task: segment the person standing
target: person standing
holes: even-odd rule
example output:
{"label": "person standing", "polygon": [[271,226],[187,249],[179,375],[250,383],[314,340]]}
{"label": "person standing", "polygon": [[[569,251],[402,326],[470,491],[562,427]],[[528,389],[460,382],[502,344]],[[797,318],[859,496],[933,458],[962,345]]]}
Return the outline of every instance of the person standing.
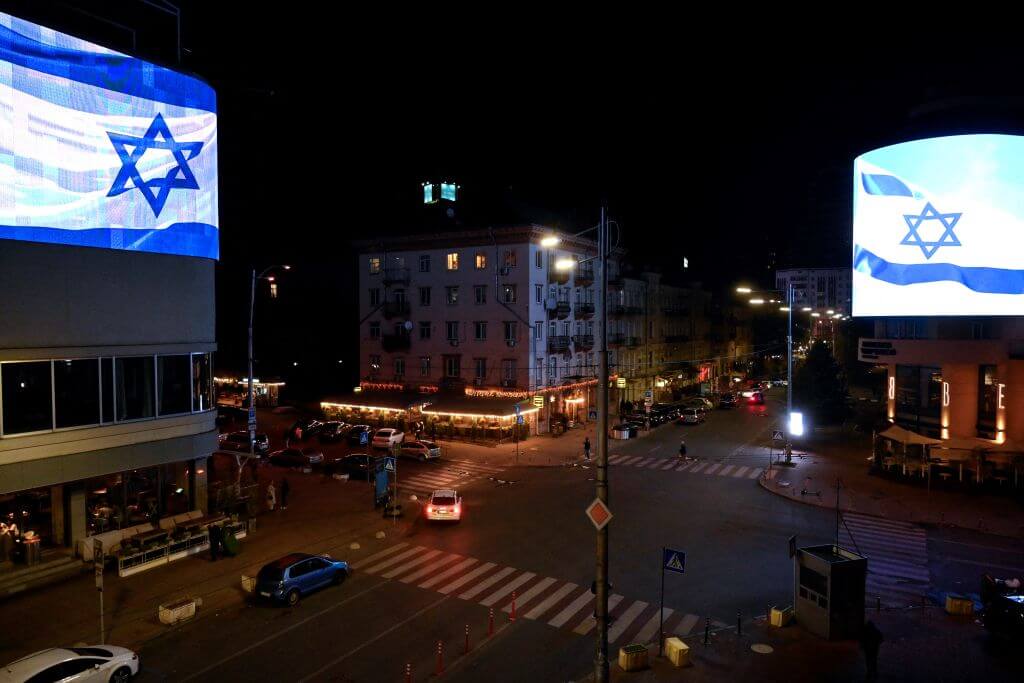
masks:
{"label": "person standing", "polygon": [[585,459],[586,461],[590,461],[591,445],[589,438],[590,437],[586,437],[584,441],[583,447]]}
{"label": "person standing", "polygon": [[272,481],[268,485],[266,493],[266,499],[268,510],[273,512],[276,504],[276,493],[275,488]]}
{"label": "person standing", "polygon": [[281,510],[286,510],[287,509],[289,493],[290,493],[290,485],[288,480],[286,477],[282,479],[281,486]]}
{"label": "person standing", "polygon": [[215,524],[208,527],[209,546],[211,561],[217,561],[219,555],[219,551],[221,540],[221,527]]}
{"label": "person standing", "polygon": [[878,674],[877,665],[877,661],[880,645],[884,640],[883,635],[870,619],[864,626],[860,639],[860,643],[864,652],[866,668],[867,680],[872,681],[877,679]]}

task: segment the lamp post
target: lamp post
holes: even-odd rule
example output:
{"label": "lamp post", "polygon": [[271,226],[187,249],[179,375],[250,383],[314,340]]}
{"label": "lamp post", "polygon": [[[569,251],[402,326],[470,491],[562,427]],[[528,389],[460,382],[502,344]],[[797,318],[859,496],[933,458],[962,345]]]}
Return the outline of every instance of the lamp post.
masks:
{"label": "lamp post", "polygon": [[286,270],[290,270],[290,265],[273,265],[266,268],[258,274],[254,267],[251,271],[250,310],[248,333],[248,383],[249,407],[247,424],[250,446],[250,458],[255,458],[255,446],[256,424],[254,397],[254,368],[253,337],[254,313],[256,285],[257,280],[266,279],[273,283],[273,277],[266,274],[277,267]]}
{"label": "lamp post", "polygon": [[[792,422],[793,408],[792,398],[793,392],[792,364],[793,356],[793,314],[794,298],[793,285],[789,284],[785,292],[785,300],[786,306],[781,309],[787,311],[787,431]],[[749,301],[751,305],[763,305],[766,300],[762,297],[756,294]],[[755,293],[750,287],[736,287],[736,293],[749,295]],[[759,290],[761,294],[782,293],[782,290]],[[775,300],[770,300],[773,304]]]}

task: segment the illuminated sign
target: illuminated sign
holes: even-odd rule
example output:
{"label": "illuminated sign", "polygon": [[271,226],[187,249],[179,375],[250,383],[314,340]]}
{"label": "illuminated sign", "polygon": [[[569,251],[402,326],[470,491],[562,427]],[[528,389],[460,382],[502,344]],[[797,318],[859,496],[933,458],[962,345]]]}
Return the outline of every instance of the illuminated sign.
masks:
{"label": "illuminated sign", "polygon": [[436,201],[434,197],[434,186],[428,183],[423,185],[423,203],[426,204],[434,203]]}
{"label": "illuminated sign", "polygon": [[1005,408],[1004,403],[1004,394],[1005,384],[1001,383],[997,385],[998,389],[997,398],[997,408],[1001,410]]}
{"label": "illuminated sign", "polygon": [[217,120],[215,91],[202,81],[2,13],[0,17],[0,239],[218,258]]}
{"label": "illuminated sign", "polygon": [[1024,315],[1024,173],[1024,137],[1004,135],[963,135],[907,142],[871,151],[857,158],[854,164],[853,238],[853,314],[857,316],[992,315]]}
{"label": "illuminated sign", "polygon": [[895,384],[896,380],[895,376],[890,376],[888,379],[888,400],[895,400]]}
{"label": "illuminated sign", "polygon": [[942,406],[949,406],[950,402],[950,386],[948,382],[942,381]]}
{"label": "illuminated sign", "polygon": [[452,183],[441,183],[441,198],[450,201],[456,201],[456,192],[457,186]]}

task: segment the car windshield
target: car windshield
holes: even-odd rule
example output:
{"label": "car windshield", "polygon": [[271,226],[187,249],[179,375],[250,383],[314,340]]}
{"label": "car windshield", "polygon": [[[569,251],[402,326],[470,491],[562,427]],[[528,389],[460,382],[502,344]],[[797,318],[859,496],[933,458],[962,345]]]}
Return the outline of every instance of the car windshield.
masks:
{"label": "car windshield", "polygon": [[437,496],[432,499],[432,503],[435,505],[454,505],[456,501],[454,497],[448,496]]}
{"label": "car windshield", "polygon": [[427,448],[435,448],[436,446],[433,442],[425,441],[420,441],[419,444]]}
{"label": "car windshield", "polygon": [[67,649],[81,656],[100,657],[108,658],[113,657],[113,653],[108,650],[96,647],[72,647]]}
{"label": "car windshield", "polygon": [[283,570],[278,567],[263,567],[258,574],[258,579],[266,581],[278,582],[283,580]]}

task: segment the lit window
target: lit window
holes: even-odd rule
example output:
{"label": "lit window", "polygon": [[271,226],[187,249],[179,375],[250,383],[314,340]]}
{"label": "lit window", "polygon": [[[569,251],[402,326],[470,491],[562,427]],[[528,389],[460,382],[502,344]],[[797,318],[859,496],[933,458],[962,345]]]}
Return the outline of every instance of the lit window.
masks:
{"label": "lit window", "polygon": [[507,284],[502,286],[502,297],[503,301],[507,304],[511,304],[516,303],[516,285],[509,285]]}
{"label": "lit window", "polygon": [[423,185],[423,202],[426,204],[432,203],[436,201],[434,197],[434,186],[428,183]]}
{"label": "lit window", "polygon": [[446,298],[447,304],[452,305],[457,304],[458,300],[458,292],[459,288],[456,286],[446,287]]}
{"label": "lit window", "polygon": [[482,253],[477,253],[475,256],[475,265],[476,269],[481,270],[486,269],[487,263],[486,254]]}
{"label": "lit window", "polygon": [[459,266],[459,260],[457,252],[452,252],[447,254],[446,259],[446,264],[447,270],[452,271],[458,270]]}
{"label": "lit window", "polygon": [[515,250],[507,250],[504,254],[504,266],[507,268],[512,268],[516,267],[516,262],[517,262]]}
{"label": "lit window", "polygon": [[381,259],[378,257],[369,257],[369,270],[370,274],[376,274],[380,273],[381,267]]}

